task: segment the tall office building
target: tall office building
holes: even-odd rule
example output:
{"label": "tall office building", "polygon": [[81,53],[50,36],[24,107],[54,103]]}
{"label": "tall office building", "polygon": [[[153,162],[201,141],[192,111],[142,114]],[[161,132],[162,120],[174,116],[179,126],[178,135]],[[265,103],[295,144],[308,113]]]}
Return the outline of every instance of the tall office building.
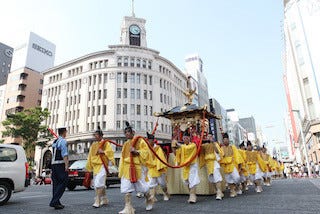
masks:
{"label": "tall office building", "polygon": [[239,121],[240,125],[245,129],[246,129],[248,141],[249,139],[251,142],[255,142],[257,139],[257,132],[256,127],[255,120],[253,116],[245,118],[240,118]]}
{"label": "tall office building", "polygon": [[[187,86],[187,76],[169,60],[161,56],[158,51],[148,48],[147,45],[145,24],[146,20],[132,16],[126,16],[122,22],[120,44],[116,45],[110,45],[109,49],[91,53],[56,66],[44,72],[44,85],[41,106],[48,108],[51,114],[45,124],[54,129],[64,125],[68,130],[68,143],[70,155],[70,159],[86,158],[90,146],[94,140],[92,133],[100,126],[106,138],[114,140],[121,144],[126,141],[124,134],[125,122],[128,121],[135,130],[137,135],[145,136],[147,131],[152,131],[157,121],[153,114],[155,112],[162,112],[170,109],[175,106],[184,105],[187,101],[183,93]],[[160,117],[156,137],[161,142],[171,142],[171,121]],[[42,167],[50,153],[49,148],[43,150],[37,149],[35,160],[38,167]],[[119,158],[121,148],[116,148],[115,158]]]}
{"label": "tall office building", "polygon": [[[305,161],[302,142],[302,137],[307,141],[307,152],[310,159],[315,162],[320,161],[320,71],[320,32],[319,28],[320,18],[320,2],[315,0],[284,0],[284,53],[283,57],[284,71],[284,82],[287,99],[289,118],[291,126],[288,126],[292,135],[289,139],[291,139],[294,146],[300,148],[297,151],[301,153],[302,161]],[[300,135],[300,125],[301,123],[303,136]]]}
{"label": "tall office building", "polygon": [[[53,67],[55,55],[55,45],[34,33],[31,32],[28,36],[25,43],[14,49],[11,70],[8,76],[4,98],[4,103],[1,115],[1,120],[5,120],[7,115],[16,113],[28,108],[39,106],[41,106],[41,101],[43,82],[43,76],[42,72],[47,69]],[[21,138],[5,138],[5,143],[21,143]],[[4,130],[2,126],[0,130]]]}
{"label": "tall office building", "polygon": [[203,69],[203,62],[199,55],[197,54],[193,54],[195,55],[190,55],[185,58],[185,71],[188,77],[189,75],[190,77],[191,83],[191,87],[192,89],[196,88],[196,94],[195,98],[194,103],[200,106],[209,105],[209,100],[208,89],[207,80],[204,74]]}

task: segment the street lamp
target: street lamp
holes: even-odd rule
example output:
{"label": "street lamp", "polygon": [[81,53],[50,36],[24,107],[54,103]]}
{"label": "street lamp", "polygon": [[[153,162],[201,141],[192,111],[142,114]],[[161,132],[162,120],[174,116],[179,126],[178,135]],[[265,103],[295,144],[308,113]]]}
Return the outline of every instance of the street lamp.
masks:
{"label": "street lamp", "polygon": [[299,119],[298,123],[300,131],[300,133],[301,137],[304,150],[304,154],[306,159],[307,168],[308,172],[308,177],[312,176],[311,175],[311,171],[310,169],[309,158],[307,153],[307,149],[305,139],[303,132],[302,126],[302,122],[300,112],[300,110],[292,110],[290,111],[294,112],[298,114],[298,119]]}

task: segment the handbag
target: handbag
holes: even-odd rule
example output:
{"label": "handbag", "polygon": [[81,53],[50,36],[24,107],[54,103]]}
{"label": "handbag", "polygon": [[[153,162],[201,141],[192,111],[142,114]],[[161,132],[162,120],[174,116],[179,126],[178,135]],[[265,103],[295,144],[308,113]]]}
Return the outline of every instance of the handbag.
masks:
{"label": "handbag", "polygon": [[89,172],[85,172],[85,174],[83,182],[83,186],[87,188],[90,188],[91,184],[91,173]]}

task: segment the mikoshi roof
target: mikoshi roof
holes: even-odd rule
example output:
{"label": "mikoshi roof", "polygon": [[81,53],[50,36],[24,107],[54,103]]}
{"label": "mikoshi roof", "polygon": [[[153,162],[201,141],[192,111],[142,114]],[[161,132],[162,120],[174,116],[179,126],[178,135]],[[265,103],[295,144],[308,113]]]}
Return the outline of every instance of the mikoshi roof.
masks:
{"label": "mikoshi roof", "polygon": [[198,116],[202,117],[203,113],[204,110],[205,112],[205,117],[208,119],[213,118],[217,119],[221,119],[221,116],[216,115],[211,112],[207,111],[207,105],[200,107],[194,104],[190,104],[188,103],[183,106],[177,106],[166,112],[154,113],[154,116],[159,117],[164,117],[171,120],[175,120],[183,118],[197,117]]}

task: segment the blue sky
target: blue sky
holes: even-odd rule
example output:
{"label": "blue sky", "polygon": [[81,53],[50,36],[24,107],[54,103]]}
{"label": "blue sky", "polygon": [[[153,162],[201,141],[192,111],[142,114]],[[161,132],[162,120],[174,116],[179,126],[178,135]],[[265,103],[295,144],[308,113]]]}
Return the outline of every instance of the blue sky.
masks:
{"label": "blue sky", "polygon": [[[285,98],[282,80],[283,71],[281,57],[283,44],[281,32],[282,28],[283,8],[282,1],[276,0],[261,0],[257,1],[247,0],[231,0],[227,1],[209,0],[135,0],[135,16],[147,19],[146,21],[148,47],[158,50],[162,56],[166,57],[183,70],[185,56],[194,53],[199,53],[204,63],[204,71],[208,80],[209,88],[209,95],[216,98],[225,108],[235,108],[239,113],[240,117],[254,116],[257,124],[262,127],[269,140],[284,140],[284,125],[283,118],[285,110]],[[38,0],[22,1],[13,0],[9,1],[0,0],[0,7],[5,9],[0,15],[0,20],[7,20],[1,24],[0,41],[13,46],[21,43],[24,33],[28,31],[33,31],[56,44],[56,65],[91,52],[107,49],[108,45],[119,43],[121,21],[123,16],[131,14],[131,0],[86,0],[80,1],[70,0],[66,1],[60,0],[42,1]]]}

